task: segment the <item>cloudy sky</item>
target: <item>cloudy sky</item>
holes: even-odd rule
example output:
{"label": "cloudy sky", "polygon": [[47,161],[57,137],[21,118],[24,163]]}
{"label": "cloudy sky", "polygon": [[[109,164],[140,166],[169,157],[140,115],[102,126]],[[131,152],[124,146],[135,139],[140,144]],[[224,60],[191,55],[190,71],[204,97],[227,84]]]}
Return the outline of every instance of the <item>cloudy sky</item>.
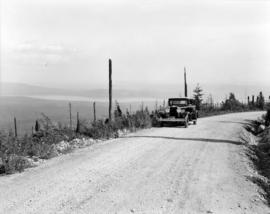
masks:
{"label": "cloudy sky", "polygon": [[151,84],[174,83],[182,82],[183,69],[186,65],[190,81],[204,83],[267,84],[270,80],[270,1],[266,0],[140,0],[1,0],[1,75],[2,81],[19,82],[49,86],[77,86],[102,85],[107,82],[107,76],[108,58],[112,58],[114,83],[121,84]]}

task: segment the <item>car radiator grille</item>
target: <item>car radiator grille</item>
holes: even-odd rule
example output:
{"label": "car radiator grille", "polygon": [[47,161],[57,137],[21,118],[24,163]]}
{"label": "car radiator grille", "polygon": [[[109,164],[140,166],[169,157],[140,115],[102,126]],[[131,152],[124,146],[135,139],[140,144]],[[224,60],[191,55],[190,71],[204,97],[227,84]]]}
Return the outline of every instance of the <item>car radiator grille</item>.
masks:
{"label": "car radiator grille", "polygon": [[177,108],[175,107],[170,107],[170,116],[178,117],[177,116]]}

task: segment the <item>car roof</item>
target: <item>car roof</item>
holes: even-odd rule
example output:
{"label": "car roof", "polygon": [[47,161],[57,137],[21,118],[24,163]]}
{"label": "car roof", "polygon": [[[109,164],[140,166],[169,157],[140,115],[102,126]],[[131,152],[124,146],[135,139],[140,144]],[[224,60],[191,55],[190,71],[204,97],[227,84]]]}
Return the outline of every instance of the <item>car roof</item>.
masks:
{"label": "car roof", "polygon": [[194,100],[194,98],[186,97],[180,97],[176,98],[169,98],[169,100],[174,100],[183,99]]}

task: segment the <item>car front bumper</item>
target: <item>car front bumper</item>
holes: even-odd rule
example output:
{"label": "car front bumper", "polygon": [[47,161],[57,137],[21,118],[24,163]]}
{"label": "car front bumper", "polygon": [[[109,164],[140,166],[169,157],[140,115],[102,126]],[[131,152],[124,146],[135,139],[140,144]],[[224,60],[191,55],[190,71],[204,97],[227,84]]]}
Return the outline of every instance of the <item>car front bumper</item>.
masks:
{"label": "car front bumper", "polygon": [[185,122],[186,120],[186,118],[180,118],[171,117],[167,118],[158,118],[158,121],[161,122]]}

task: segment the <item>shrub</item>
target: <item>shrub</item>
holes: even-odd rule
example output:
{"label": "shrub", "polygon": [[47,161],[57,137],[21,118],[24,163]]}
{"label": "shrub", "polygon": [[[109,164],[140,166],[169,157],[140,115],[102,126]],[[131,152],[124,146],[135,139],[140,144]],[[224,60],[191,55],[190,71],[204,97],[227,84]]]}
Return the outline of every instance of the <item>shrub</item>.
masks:
{"label": "shrub", "polygon": [[[122,113],[120,106],[117,102],[116,105],[116,109],[114,113],[114,120],[107,122],[109,121],[98,120],[92,123],[84,120],[80,120],[79,123],[80,128],[77,132],[52,121],[44,113],[41,118],[35,122],[35,132],[31,135],[26,134],[21,137],[15,137],[11,130],[9,133],[0,132],[0,173],[12,173],[16,171],[21,171],[26,167],[30,167],[29,162],[26,156],[42,158],[43,159],[48,159],[57,156],[59,153],[58,148],[56,144],[63,141],[71,141],[75,138],[86,136],[97,139],[118,137],[118,130],[128,129],[132,131],[138,128],[146,128],[151,127],[151,118],[147,108],[137,111],[132,115],[127,112],[126,115]],[[69,151],[70,147],[65,151]]]}
{"label": "shrub", "polygon": [[5,173],[9,174],[13,173],[17,171],[21,172],[28,166],[29,166],[28,160],[25,157],[19,156],[15,154],[10,154],[5,161],[4,165],[5,171]]}
{"label": "shrub", "polygon": [[85,135],[94,139],[105,138],[107,139],[113,137],[118,137],[118,130],[122,130],[127,129],[131,131],[133,131],[139,128],[147,128],[152,126],[152,120],[149,113],[148,109],[146,108],[143,110],[137,111],[133,114],[128,113],[127,111],[126,115],[122,113],[120,106],[117,102],[116,104],[116,109],[114,112],[114,118],[112,121],[108,122],[100,120],[97,121],[90,124],[81,124],[82,130],[81,128],[80,134]]}
{"label": "shrub", "polygon": [[259,131],[259,126],[261,125],[261,121],[260,120],[251,122],[249,126],[252,133],[259,136],[259,141],[258,145],[249,146],[255,155],[255,159],[253,156],[252,160],[254,164],[258,170],[259,173],[267,178],[266,180],[264,179],[255,178],[254,182],[255,182],[265,191],[264,195],[268,202],[269,205],[270,203],[270,186],[269,188],[270,181],[269,183],[270,175],[270,129],[266,128],[261,134]]}
{"label": "shrub", "polygon": [[158,120],[158,112],[157,111],[153,111],[151,115],[150,114],[151,120],[151,125],[154,127],[159,127],[160,125],[159,121]]}
{"label": "shrub", "polygon": [[96,120],[98,121],[94,122],[89,126],[84,126],[82,131],[80,133],[87,136],[95,139],[104,138],[108,139],[109,138],[114,136],[113,129],[112,130],[112,125],[109,123],[105,123],[105,122],[101,120]]}
{"label": "shrub", "polygon": [[265,126],[269,126],[270,124],[270,107],[269,109],[268,107],[267,112],[264,119],[265,119]]}
{"label": "shrub", "polygon": [[236,111],[240,111],[244,109],[246,107],[236,99],[234,94],[232,93],[230,93],[229,98],[225,100],[226,101],[222,103],[222,105],[221,109],[224,110]]}

